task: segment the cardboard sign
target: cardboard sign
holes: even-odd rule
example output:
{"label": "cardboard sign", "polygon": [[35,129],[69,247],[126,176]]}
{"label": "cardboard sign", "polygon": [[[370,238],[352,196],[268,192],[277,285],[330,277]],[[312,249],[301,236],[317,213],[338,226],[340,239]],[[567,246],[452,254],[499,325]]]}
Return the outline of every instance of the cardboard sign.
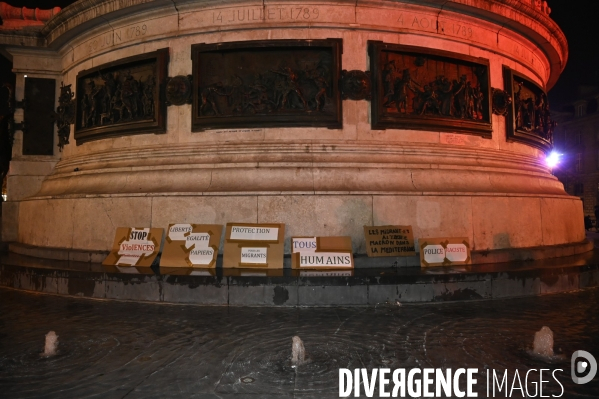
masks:
{"label": "cardboard sign", "polygon": [[297,269],[353,269],[354,265],[351,237],[291,237],[292,261],[292,268]]}
{"label": "cardboard sign", "polygon": [[364,230],[367,252],[368,257],[412,256],[416,256],[412,227],[410,226],[395,226],[390,225],[386,226],[364,226]]}
{"label": "cardboard sign", "polygon": [[114,243],[111,251],[102,264],[106,266],[135,266],[150,267],[158,254],[160,250],[163,234],[163,229],[159,228],[135,228],[119,227],[116,231]]}
{"label": "cardboard sign", "polygon": [[165,244],[160,262],[160,267],[183,267],[206,268],[214,268],[216,265],[222,231],[222,225],[184,224],[170,224],[166,236]]}
{"label": "cardboard sign", "polygon": [[283,269],[284,239],[285,224],[269,224],[227,223],[226,227],[223,260],[223,267],[228,268],[268,268]]}
{"label": "cardboard sign", "polygon": [[425,267],[432,266],[440,266],[463,265],[471,263],[470,248],[468,238],[462,237],[460,238],[422,238],[419,243],[420,249],[420,255],[421,265]]}

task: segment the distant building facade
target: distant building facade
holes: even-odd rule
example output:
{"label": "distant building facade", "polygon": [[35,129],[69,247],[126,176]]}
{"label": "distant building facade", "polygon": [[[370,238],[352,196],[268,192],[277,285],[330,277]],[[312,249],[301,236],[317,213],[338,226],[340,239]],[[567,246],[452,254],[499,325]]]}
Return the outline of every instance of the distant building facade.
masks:
{"label": "distant building facade", "polygon": [[580,89],[580,98],[559,112],[553,114],[558,124],[554,133],[555,147],[557,151],[561,153],[561,163],[553,172],[563,184],[567,192],[582,199],[584,215],[588,215],[595,220],[594,207],[599,204],[599,110],[598,106],[599,96],[599,87],[588,87]]}

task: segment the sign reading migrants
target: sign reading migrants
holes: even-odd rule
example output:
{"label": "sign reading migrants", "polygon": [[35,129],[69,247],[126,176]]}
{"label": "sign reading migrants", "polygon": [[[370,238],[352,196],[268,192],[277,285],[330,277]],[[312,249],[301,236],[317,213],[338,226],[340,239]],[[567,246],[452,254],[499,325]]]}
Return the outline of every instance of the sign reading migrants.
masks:
{"label": "sign reading migrants", "polygon": [[284,236],[285,224],[259,224],[237,223],[227,223],[226,228],[223,261],[223,267],[232,268],[283,268],[284,240]]}

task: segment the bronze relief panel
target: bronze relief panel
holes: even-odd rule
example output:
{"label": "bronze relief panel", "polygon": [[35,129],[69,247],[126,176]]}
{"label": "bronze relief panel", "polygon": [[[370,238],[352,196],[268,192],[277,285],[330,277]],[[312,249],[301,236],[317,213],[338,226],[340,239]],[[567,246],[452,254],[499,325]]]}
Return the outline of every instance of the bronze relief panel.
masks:
{"label": "bronze relief panel", "polygon": [[77,105],[75,127],[75,138],[78,144],[92,140],[131,134],[154,133],[166,133],[165,103],[163,86],[166,76],[168,57],[168,49],[162,49],[157,51],[113,62],[80,72],[77,77]]}
{"label": "bronze relief panel", "polygon": [[543,89],[523,76],[515,72],[508,67],[504,66],[503,69],[505,90],[512,99],[506,117],[506,137],[508,141],[522,142],[547,151],[553,149],[553,133],[556,123],[552,120],[547,95]]}
{"label": "bronze relief panel", "polygon": [[372,129],[401,129],[434,130],[469,133],[492,137],[489,73],[489,65],[487,60],[446,52],[417,47],[396,45],[373,41],[369,41],[368,46],[371,63],[373,92],[372,107]]}
{"label": "bronze relief panel", "polygon": [[330,128],[340,128],[342,124],[341,102],[338,85],[340,71],[342,44],[340,39],[319,40],[280,40],[237,42],[213,44],[198,44],[192,46],[193,75],[193,101],[192,130],[197,131],[208,129],[246,127],[287,127],[318,126]]}

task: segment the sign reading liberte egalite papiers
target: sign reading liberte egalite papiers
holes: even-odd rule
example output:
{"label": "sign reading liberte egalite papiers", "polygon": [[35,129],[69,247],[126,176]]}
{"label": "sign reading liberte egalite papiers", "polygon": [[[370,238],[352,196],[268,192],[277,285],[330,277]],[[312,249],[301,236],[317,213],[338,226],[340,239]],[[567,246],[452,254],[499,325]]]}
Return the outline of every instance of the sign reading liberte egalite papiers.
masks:
{"label": "sign reading liberte egalite papiers", "polygon": [[354,265],[351,237],[344,236],[340,237],[291,237],[292,263],[292,268],[297,269],[353,269]]}
{"label": "sign reading liberte egalite papiers", "polygon": [[164,230],[161,228],[134,228],[120,227],[116,229],[115,238],[111,251],[102,264],[108,266],[138,266],[147,267],[151,266],[159,252],[162,240]]}
{"label": "sign reading liberte egalite papiers", "polygon": [[178,224],[170,224],[166,236],[165,243],[160,262],[160,267],[184,267],[207,268],[214,268],[216,265],[222,231],[222,225],[188,224],[180,223]]}
{"label": "sign reading liberte egalite papiers", "polygon": [[419,241],[421,266],[427,267],[430,266],[446,266],[471,264],[471,256],[468,238],[464,237],[454,238],[456,237],[448,238],[421,238]]}
{"label": "sign reading liberte egalite papiers", "polygon": [[416,256],[412,226],[398,226],[388,225],[386,226],[364,226],[364,231],[367,253],[368,257]]}
{"label": "sign reading liberte egalite papiers", "polygon": [[226,223],[225,240],[223,259],[223,267],[234,268],[283,268],[284,240],[285,224],[270,224]]}

